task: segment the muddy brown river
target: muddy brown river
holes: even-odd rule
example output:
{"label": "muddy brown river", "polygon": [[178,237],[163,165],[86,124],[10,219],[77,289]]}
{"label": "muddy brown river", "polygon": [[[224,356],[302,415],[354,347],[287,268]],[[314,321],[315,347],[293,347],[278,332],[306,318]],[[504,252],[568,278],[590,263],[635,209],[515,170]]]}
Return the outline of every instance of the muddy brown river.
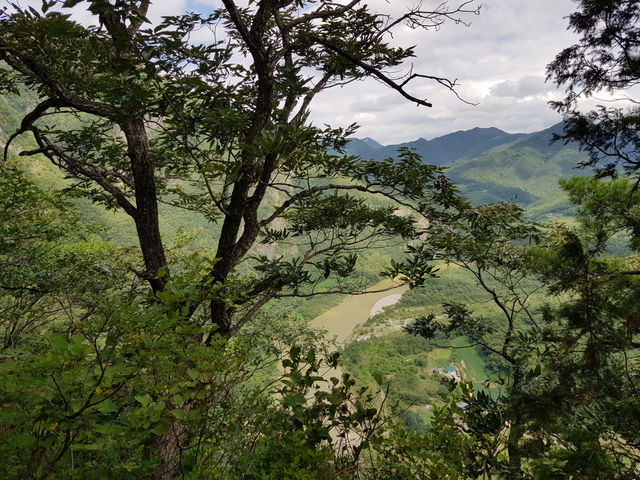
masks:
{"label": "muddy brown river", "polygon": [[341,303],[322,314],[310,322],[313,327],[327,329],[329,339],[334,338],[341,345],[352,333],[357,326],[366,322],[372,312],[380,311],[385,306],[395,303],[408,288],[408,285],[402,285],[390,279],[386,279],[368,288],[369,292],[384,289],[393,288],[382,292],[368,293],[348,296]]}

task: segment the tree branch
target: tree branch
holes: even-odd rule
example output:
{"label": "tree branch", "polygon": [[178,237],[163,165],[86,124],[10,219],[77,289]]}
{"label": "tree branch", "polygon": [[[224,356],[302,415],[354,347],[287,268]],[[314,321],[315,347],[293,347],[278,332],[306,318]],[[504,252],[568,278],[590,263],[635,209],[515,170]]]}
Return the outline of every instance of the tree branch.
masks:
{"label": "tree branch", "polygon": [[295,26],[310,22],[314,20],[333,18],[334,17],[339,16],[351,9],[362,0],[352,0],[350,3],[336,8],[323,10],[324,4],[315,11],[301,16],[291,21],[285,25],[287,29],[291,29]]}
{"label": "tree branch", "polygon": [[383,73],[378,69],[366,63],[355,57],[345,50],[317,36],[310,37],[316,42],[353,63],[354,64],[383,82],[409,100],[421,106],[432,107],[431,103],[413,96],[404,90],[403,86],[399,84]]}
{"label": "tree branch", "polygon": [[137,210],[135,206],[130,203],[124,192],[107,180],[106,169],[102,169],[98,167],[87,167],[77,160],[68,155],[42,135],[37,128],[31,126],[30,130],[33,134],[40,148],[38,150],[23,152],[20,155],[28,156],[38,154],[44,154],[53,164],[61,167],[81,175],[94,181],[110,194],[125,211],[128,214],[135,219],[137,215]]}

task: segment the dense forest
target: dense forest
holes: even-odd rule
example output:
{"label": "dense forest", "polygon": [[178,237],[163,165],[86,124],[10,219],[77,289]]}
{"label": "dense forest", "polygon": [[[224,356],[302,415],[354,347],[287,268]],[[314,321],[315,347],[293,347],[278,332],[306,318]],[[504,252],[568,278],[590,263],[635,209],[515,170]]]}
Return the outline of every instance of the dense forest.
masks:
{"label": "dense forest", "polygon": [[[7,2],[0,12],[0,134],[4,147],[0,173],[0,477],[8,479],[631,479],[640,478],[640,197],[638,109],[632,90],[640,80],[640,3],[634,0],[578,1],[568,21],[577,43],[561,50],[547,68],[547,80],[564,89],[563,98],[551,104],[564,122],[534,134],[510,134],[490,127],[389,146],[355,137],[356,127],[319,126],[309,120],[316,96],[362,79],[375,79],[414,108],[431,108],[432,100],[419,97],[420,85],[431,81],[457,97],[457,82],[412,68],[420,46],[400,46],[393,35],[399,28],[437,30],[445,23],[466,24],[481,8],[472,1],[421,3],[391,16],[360,1],[223,0],[207,12],[164,17],[158,25],[148,21],[150,0],[43,0],[37,9]],[[399,302],[377,310],[338,344],[309,322],[344,299],[396,291],[403,288]],[[586,110],[584,101],[604,92],[626,92],[618,102]],[[202,29],[212,32],[206,43],[191,41]]]}

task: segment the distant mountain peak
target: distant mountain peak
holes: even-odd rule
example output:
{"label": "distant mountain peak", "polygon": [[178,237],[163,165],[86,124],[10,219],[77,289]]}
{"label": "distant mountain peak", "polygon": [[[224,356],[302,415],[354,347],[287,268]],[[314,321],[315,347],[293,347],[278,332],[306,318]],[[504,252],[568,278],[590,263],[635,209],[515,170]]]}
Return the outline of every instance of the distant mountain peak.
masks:
{"label": "distant mountain peak", "polygon": [[460,158],[477,156],[497,146],[513,142],[527,136],[523,134],[510,134],[495,127],[476,127],[469,130],[461,130],[428,140],[422,137],[416,140],[393,145],[383,145],[370,137],[350,139],[346,150],[351,154],[359,155],[364,158],[383,159],[396,156],[399,147],[407,147],[412,149],[421,156],[425,162],[437,165],[449,165]]}
{"label": "distant mountain peak", "polygon": [[383,148],[383,145],[379,143],[373,139],[369,137],[364,137],[366,138],[361,139],[362,142],[371,147],[376,149]]}
{"label": "distant mountain peak", "polygon": [[496,127],[479,127],[453,132],[428,140],[422,138],[397,144],[383,146],[371,139],[350,139],[345,150],[352,155],[357,155],[366,160],[382,160],[398,157],[399,148],[409,148],[419,155],[425,164],[448,166],[446,175],[453,181],[472,204],[477,205],[494,202],[513,202],[522,206],[532,206],[535,215],[572,212],[571,207],[557,183],[557,179],[566,176],[589,173],[575,170],[576,165],[586,158],[575,143],[552,142],[553,134],[562,133],[563,123],[558,123],[540,131],[529,133],[508,133]]}
{"label": "distant mountain peak", "polygon": [[381,160],[392,157],[396,157],[399,148],[404,147],[410,148],[422,157],[424,162],[436,165],[451,165],[459,159],[478,157],[496,147],[511,144],[516,144],[520,147],[530,147],[551,154],[564,148],[561,141],[551,145],[550,141],[553,133],[561,133],[563,123],[559,123],[538,132],[528,133],[509,133],[495,127],[476,127],[466,130],[460,130],[427,140],[422,137],[416,140],[390,145],[383,145],[370,137],[348,139],[347,152],[353,155],[359,155],[364,158]]}

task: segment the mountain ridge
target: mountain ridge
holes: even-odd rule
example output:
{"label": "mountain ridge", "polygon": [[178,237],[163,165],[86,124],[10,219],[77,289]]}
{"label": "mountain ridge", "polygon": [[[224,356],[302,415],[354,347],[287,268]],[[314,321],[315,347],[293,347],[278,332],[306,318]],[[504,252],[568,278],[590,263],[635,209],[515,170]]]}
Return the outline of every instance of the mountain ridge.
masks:
{"label": "mountain ridge", "polygon": [[[423,158],[423,162],[446,167],[448,176],[474,204],[498,202],[513,202],[531,211],[532,216],[538,217],[553,214],[572,214],[572,208],[558,184],[560,178],[575,175],[587,174],[589,170],[578,170],[574,167],[587,156],[574,143],[553,142],[554,134],[562,133],[564,123],[560,122],[540,131],[528,133],[509,133],[494,127],[478,127],[468,130],[461,130],[428,140],[424,138],[392,145],[383,145],[371,138],[350,140],[345,149],[346,153],[376,160],[396,157],[400,148],[411,148]],[[371,145],[381,145],[377,149]]]}
{"label": "mountain ridge", "polygon": [[559,122],[545,129],[529,133],[508,133],[496,127],[476,127],[466,130],[459,130],[427,140],[422,137],[414,140],[393,144],[385,145],[370,137],[360,138],[350,138],[346,148],[347,153],[378,160],[382,160],[396,155],[399,148],[410,148],[423,157],[425,163],[444,166],[452,163],[461,158],[478,156],[496,147],[515,142],[529,142],[537,144],[537,148],[542,148],[541,141],[548,141],[547,150],[556,151],[562,149],[562,142],[551,143],[551,134],[562,132],[563,122]]}

